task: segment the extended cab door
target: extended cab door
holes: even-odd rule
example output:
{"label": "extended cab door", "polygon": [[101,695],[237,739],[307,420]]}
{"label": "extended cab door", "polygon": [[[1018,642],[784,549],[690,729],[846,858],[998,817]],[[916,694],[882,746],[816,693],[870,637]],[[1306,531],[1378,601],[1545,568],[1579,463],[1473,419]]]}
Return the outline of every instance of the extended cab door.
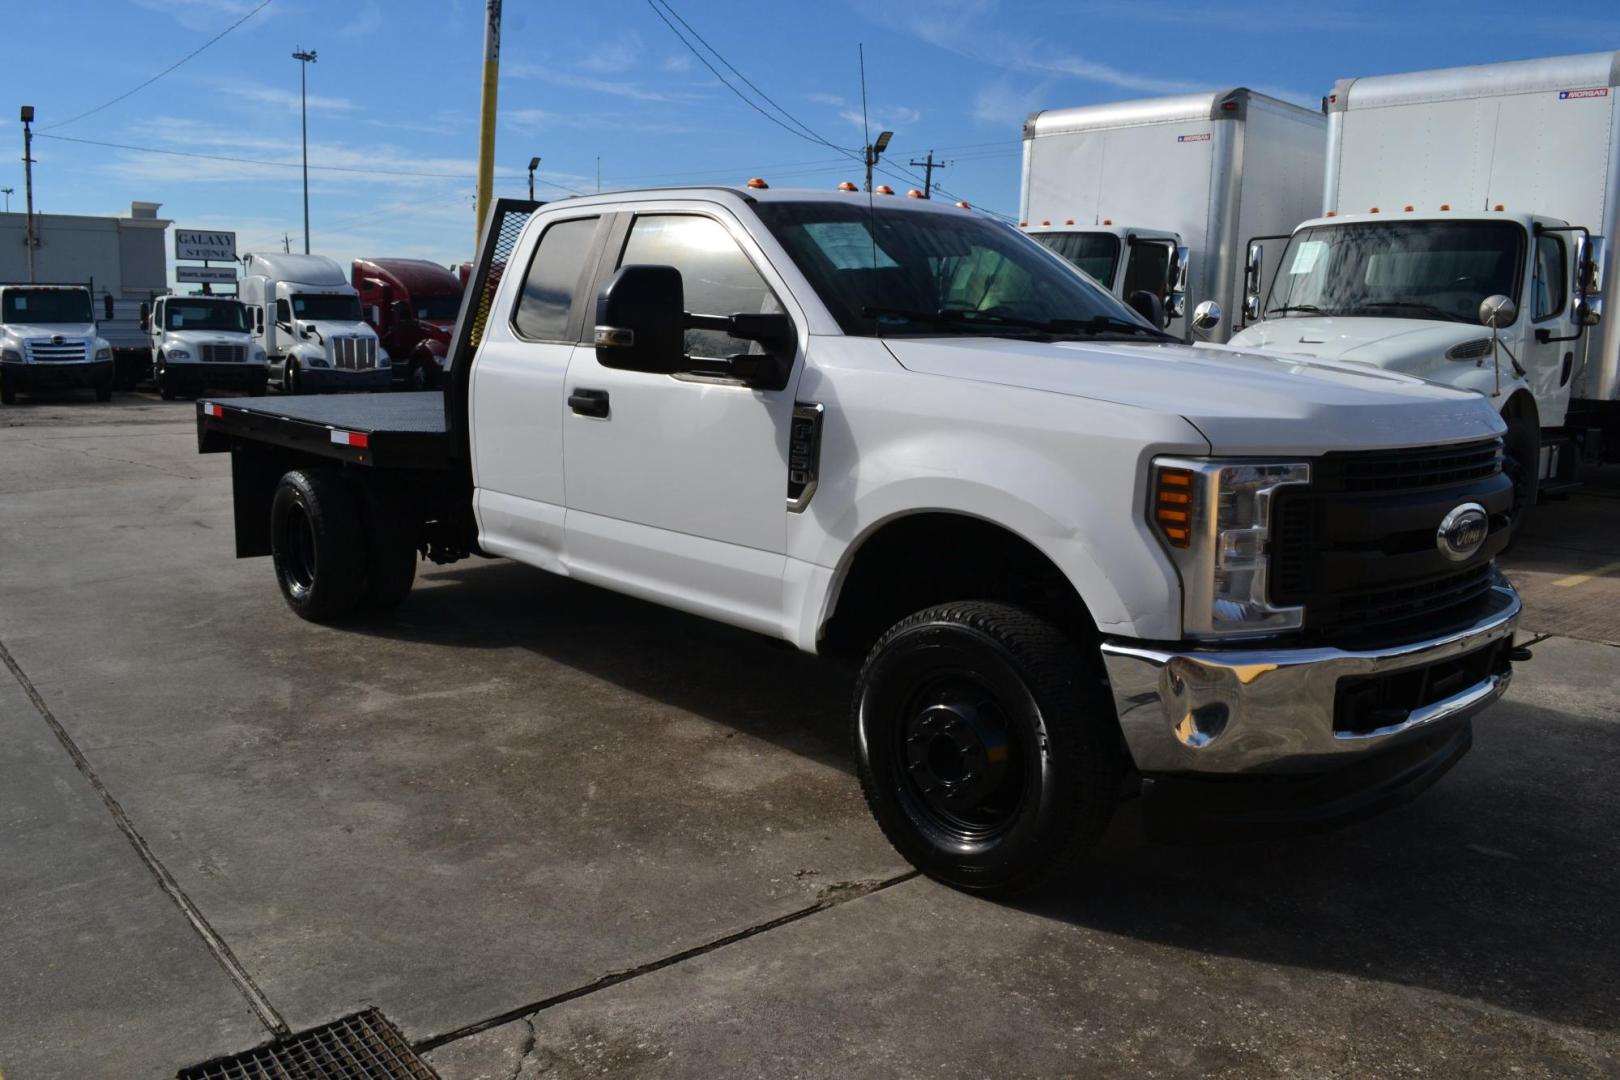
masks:
{"label": "extended cab door", "polygon": [[[593,347],[581,346],[570,360],[563,420],[567,502],[567,560],[574,575],[763,632],[781,633],[789,432],[800,365],[780,391],[756,390],[728,377],[609,369],[598,362]],[[667,209],[643,209],[628,217],[598,280],[627,264],[672,265],[682,273],[686,311],[692,315],[788,312],[802,329],[802,316],[783,303],[792,299],[744,228],[721,208],[706,204],[672,204]],[[722,358],[749,351],[750,344],[713,330],[687,330],[684,345],[688,358]]]}
{"label": "extended cab door", "polygon": [[1526,305],[1519,317],[1529,319],[1529,329],[1521,361],[1538,408],[1541,427],[1562,427],[1570,396],[1570,383],[1578,342],[1574,306],[1571,301],[1574,248],[1570,232],[1551,231],[1532,234],[1531,271]]}
{"label": "extended cab door", "polygon": [[481,544],[489,551],[554,570],[562,570],[564,502],[563,444],[564,378],[581,334],[590,334],[588,292],[612,215],[585,209],[543,216],[537,238],[518,252],[508,273],[522,273],[521,281],[501,285],[510,302],[498,298],[493,310],[510,312],[507,318],[490,317],[471,370],[469,391],[472,461]]}

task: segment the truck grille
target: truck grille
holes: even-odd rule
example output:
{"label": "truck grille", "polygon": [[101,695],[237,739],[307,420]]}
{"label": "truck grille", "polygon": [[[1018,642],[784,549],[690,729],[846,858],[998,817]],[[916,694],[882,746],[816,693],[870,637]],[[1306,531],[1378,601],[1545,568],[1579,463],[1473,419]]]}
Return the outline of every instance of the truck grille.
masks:
{"label": "truck grille", "polygon": [[336,368],[346,370],[364,370],[376,368],[377,362],[377,339],[370,337],[349,336],[332,338],[333,363]]}
{"label": "truck grille", "polygon": [[246,351],[245,346],[237,344],[203,344],[200,349],[200,357],[203,363],[213,363],[240,362],[245,359]]}
{"label": "truck grille", "polygon": [[[1273,603],[1305,606],[1305,636],[1319,640],[1355,639],[1376,633],[1385,636],[1457,619],[1490,591],[1494,580],[1492,557],[1505,545],[1511,524],[1512,486],[1501,472],[1501,440],[1495,438],[1455,446],[1325,455],[1313,464],[1312,484],[1278,493],[1270,543],[1269,591]],[[1462,565],[1444,558],[1434,541],[1438,523],[1450,509],[1466,501],[1482,504],[1490,516],[1490,534],[1479,551]]]}
{"label": "truck grille", "polygon": [[59,343],[49,338],[28,339],[26,346],[29,360],[35,362],[81,362],[87,359],[88,342],[81,340],[65,340]]}

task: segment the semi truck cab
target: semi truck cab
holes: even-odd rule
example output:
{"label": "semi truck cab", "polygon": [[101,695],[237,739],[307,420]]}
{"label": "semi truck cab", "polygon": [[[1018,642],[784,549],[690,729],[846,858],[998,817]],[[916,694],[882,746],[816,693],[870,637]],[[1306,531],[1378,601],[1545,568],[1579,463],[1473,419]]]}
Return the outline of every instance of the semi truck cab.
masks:
{"label": "semi truck cab", "polygon": [[268,363],[265,349],[251,340],[245,306],[234,298],[165,296],[141,307],[141,324],[151,343],[153,379],[163,400],[171,400],[183,393],[196,393],[208,388],[237,389],[257,397],[265,392],[268,376]]}
{"label": "semi truck cab", "polygon": [[1056,226],[1048,220],[1022,226],[1024,231],[1098,281],[1106,289],[1152,321],[1180,336],[1184,307],[1189,250],[1176,232],[1114,225],[1110,220],[1092,228],[1076,226],[1072,219]]}
{"label": "semi truck cab", "polygon": [[413,389],[422,390],[438,387],[448,362],[449,344],[465,288],[455,273],[436,263],[416,258],[354,259],[351,270],[351,282],[360,295],[363,314],[393,359],[393,373]]}
{"label": "semi truck cab", "polygon": [[389,388],[392,376],[390,356],[373,329],[364,321],[358,292],[350,285],[336,262],[324,256],[277,253],[252,253],[245,257],[245,271],[238,290],[252,317],[251,337],[266,351],[270,374],[286,393]]}
{"label": "semi truck cab", "polygon": [[0,284],[0,403],[13,404],[18,393],[81,388],[93,388],[98,401],[110,401],[113,387],[114,367],[111,345],[97,334],[90,291],[82,285]]}

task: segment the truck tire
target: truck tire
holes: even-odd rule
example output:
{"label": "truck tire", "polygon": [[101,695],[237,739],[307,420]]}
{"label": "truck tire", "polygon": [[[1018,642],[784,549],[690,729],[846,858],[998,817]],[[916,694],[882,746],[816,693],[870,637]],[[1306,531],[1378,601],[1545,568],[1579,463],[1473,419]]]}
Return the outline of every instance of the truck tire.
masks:
{"label": "truck tire", "polygon": [[16,402],[16,390],[4,376],[0,373],[0,404],[9,405],[14,405]]}
{"label": "truck tire", "polygon": [[298,368],[294,361],[290,358],[285,362],[282,383],[282,391],[286,394],[297,394],[301,392],[298,383]]}
{"label": "truck tire", "polygon": [[1521,407],[1504,417],[1507,424],[1507,431],[1504,438],[1503,470],[1514,483],[1512,542],[1516,542],[1534,511],[1539,495],[1540,450],[1541,446],[1539,424],[1534,409]]}
{"label": "truck tire", "polygon": [[921,611],[899,622],[883,635],[864,662],[855,690],[851,722],[859,775],[869,807],[895,850],[928,876],[965,891],[1006,894],[1029,887],[1097,841],[1114,811],[1125,762],[1116,716],[1097,661],[1089,660],[1054,626],[1028,611],[998,602],[958,602]]}
{"label": "truck tire", "polygon": [[366,546],[366,576],[362,605],[369,610],[381,612],[391,610],[403,602],[412,587],[418,558],[417,537],[417,521],[406,499],[398,493],[375,486],[367,486],[359,492]]}
{"label": "truck tire", "polygon": [[329,622],[351,614],[360,602],[365,584],[366,547],[354,495],[336,472],[326,469],[290,470],[279,482],[271,504],[271,536],[272,556],[277,579],[289,607],[301,617],[314,622]]}
{"label": "truck tire", "polygon": [[103,403],[110,402],[113,396],[114,382],[113,376],[109,376],[105,381],[97,384],[94,388],[95,396],[97,401]]}
{"label": "truck tire", "polygon": [[160,359],[154,371],[154,381],[161,400],[168,401],[176,400],[176,393],[172,379],[169,375],[165,364]]}

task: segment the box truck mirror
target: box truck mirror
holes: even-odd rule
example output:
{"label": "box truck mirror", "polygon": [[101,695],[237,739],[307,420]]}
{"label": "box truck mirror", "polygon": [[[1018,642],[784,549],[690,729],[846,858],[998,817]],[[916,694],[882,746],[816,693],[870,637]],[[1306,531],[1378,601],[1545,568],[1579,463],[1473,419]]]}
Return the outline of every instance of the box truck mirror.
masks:
{"label": "box truck mirror", "polygon": [[151,305],[146,302],[141,302],[139,310],[139,314],[140,326],[143,331],[150,331]]}
{"label": "box truck mirror", "polygon": [[1192,321],[1192,328],[1199,335],[1206,336],[1213,332],[1219,325],[1223,316],[1222,308],[1215,300],[1204,300],[1195,309]]}
{"label": "box truck mirror", "polygon": [[1248,251],[1248,257],[1245,273],[1244,317],[1248,321],[1258,320],[1260,313],[1260,295],[1263,279],[1264,244],[1250,243]]}
{"label": "box truck mirror", "polygon": [[1166,306],[1166,314],[1169,319],[1181,317],[1184,313],[1188,274],[1189,247],[1179,244],[1174,249],[1167,277],[1167,289],[1169,300]]}
{"label": "box truck mirror", "polygon": [[1503,294],[1493,294],[1480,303],[1479,317],[1481,324],[1494,329],[1498,329],[1508,326],[1516,320],[1517,309],[1513,300]]}
{"label": "box truck mirror", "polygon": [[1157,329],[1165,327],[1164,304],[1156,294],[1148,290],[1135,290],[1128,298],[1128,304],[1133,310]]}

